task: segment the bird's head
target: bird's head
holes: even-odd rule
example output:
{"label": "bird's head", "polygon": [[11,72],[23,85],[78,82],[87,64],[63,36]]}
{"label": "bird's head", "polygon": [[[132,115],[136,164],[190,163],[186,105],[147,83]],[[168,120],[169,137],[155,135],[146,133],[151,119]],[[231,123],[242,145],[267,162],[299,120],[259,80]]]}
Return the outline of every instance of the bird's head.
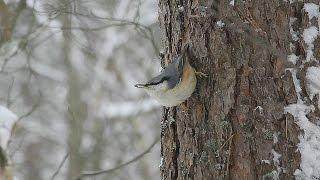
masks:
{"label": "bird's head", "polygon": [[149,93],[158,93],[167,91],[169,89],[168,82],[169,79],[164,76],[159,75],[151,79],[151,80],[144,84],[136,84],[135,87],[144,89],[145,90]]}

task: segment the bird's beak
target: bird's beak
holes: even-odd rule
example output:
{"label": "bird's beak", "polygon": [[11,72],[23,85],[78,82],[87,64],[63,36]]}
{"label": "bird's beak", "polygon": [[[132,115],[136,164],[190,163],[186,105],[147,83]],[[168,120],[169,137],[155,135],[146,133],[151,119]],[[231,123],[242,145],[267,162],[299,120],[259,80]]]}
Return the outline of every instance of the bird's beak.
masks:
{"label": "bird's beak", "polygon": [[134,85],[136,88],[142,88],[146,87],[145,84],[138,84]]}

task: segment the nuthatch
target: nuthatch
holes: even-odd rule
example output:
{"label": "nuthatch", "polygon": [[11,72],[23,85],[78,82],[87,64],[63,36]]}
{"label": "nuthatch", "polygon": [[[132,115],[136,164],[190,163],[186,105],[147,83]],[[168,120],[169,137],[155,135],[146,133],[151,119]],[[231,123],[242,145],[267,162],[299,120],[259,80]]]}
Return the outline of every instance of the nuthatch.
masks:
{"label": "nuthatch", "polygon": [[154,98],[162,105],[168,107],[176,106],[183,102],[191,96],[195,89],[197,80],[195,70],[191,66],[185,56],[185,51],[187,51],[188,47],[183,50],[180,56],[171,63],[157,76],[153,78],[145,84],[136,84],[135,87],[139,88],[143,88],[150,96]]}

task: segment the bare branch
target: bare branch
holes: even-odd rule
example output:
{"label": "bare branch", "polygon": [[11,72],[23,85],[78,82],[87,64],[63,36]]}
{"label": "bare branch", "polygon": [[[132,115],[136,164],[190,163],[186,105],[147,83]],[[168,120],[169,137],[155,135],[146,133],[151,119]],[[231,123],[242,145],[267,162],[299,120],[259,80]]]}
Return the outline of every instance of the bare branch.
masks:
{"label": "bare branch", "polygon": [[9,86],[7,96],[7,107],[9,108],[10,107],[12,103],[11,99],[11,95],[14,83],[15,78],[13,76],[13,78],[10,85]]}
{"label": "bare branch", "polygon": [[19,117],[19,120],[18,118],[17,123],[23,119],[24,118],[28,117],[29,116],[36,110],[40,103],[40,98],[39,98],[38,102],[34,104],[30,110],[26,113]]}
{"label": "bare branch", "polygon": [[51,178],[51,180],[54,180],[57,175],[59,174],[60,170],[68,158],[69,156],[69,151],[64,157],[60,164],[59,165],[57,169],[54,173]]}
{"label": "bare branch", "polygon": [[10,138],[7,144],[8,144],[8,146],[10,145],[12,141],[11,136],[12,138],[15,133],[18,125],[21,120],[31,115],[38,107],[40,103],[41,94],[40,94],[38,99],[37,101],[28,112],[20,116],[16,122],[15,122],[13,126],[10,134]]}
{"label": "bare branch", "polygon": [[57,9],[55,10],[63,15],[63,13],[67,14],[71,14],[75,16],[79,16],[91,19],[104,20],[109,22],[111,24],[107,24],[97,27],[90,27],[86,28],[82,27],[48,27],[50,28],[54,28],[62,30],[66,30],[70,29],[71,30],[92,31],[98,31],[103,30],[107,28],[118,26],[134,26],[137,32],[138,32],[142,33],[143,37],[149,40],[151,43],[156,54],[158,54],[159,50],[156,44],[152,30],[149,26],[145,25],[142,24],[134,20],[134,21],[129,20],[125,19],[121,19],[113,17],[102,17],[92,14],[94,13],[86,14],[85,14],[77,12],[64,11]]}
{"label": "bare branch", "polygon": [[110,173],[114,171],[124,167],[134,162],[135,162],[141,158],[146,154],[150,152],[153,147],[158,143],[159,139],[158,137],[146,150],[129,161],[121,164],[113,168],[105,170],[92,171],[86,172],[81,173],[80,175],[75,178],[75,180],[80,180],[85,177],[94,176]]}

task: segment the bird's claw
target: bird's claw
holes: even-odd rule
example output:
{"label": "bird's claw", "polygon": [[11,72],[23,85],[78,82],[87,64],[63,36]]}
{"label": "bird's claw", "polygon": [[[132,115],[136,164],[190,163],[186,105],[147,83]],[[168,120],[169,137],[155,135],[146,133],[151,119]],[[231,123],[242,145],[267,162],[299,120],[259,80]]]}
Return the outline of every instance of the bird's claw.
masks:
{"label": "bird's claw", "polygon": [[208,77],[208,75],[202,72],[197,72],[196,70],[195,74],[198,76],[206,78]]}

